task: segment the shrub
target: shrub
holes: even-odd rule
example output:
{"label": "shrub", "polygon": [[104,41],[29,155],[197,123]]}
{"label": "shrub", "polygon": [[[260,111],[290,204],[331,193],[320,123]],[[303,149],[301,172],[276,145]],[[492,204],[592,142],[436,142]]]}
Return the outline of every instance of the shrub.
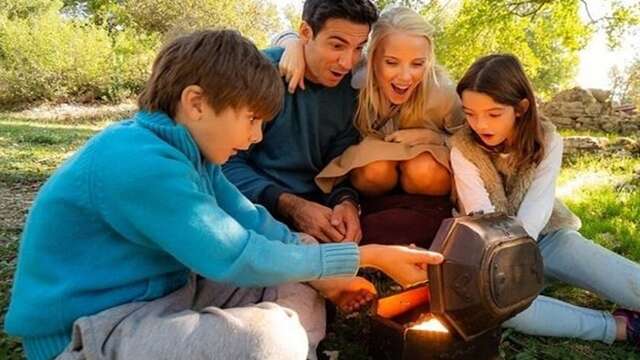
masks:
{"label": "shrub", "polygon": [[158,34],[143,34],[127,29],[114,35],[113,47],[114,65],[110,90],[108,96],[109,100],[113,101],[128,97],[134,96],[140,92],[150,72],[151,66],[160,45],[160,39]]}
{"label": "shrub", "polygon": [[12,105],[40,100],[66,100],[73,98],[84,100],[106,97],[111,81],[111,75],[114,69],[113,52],[111,41],[106,31],[91,25],[63,18],[55,11],[50,11],[44,14],[24,19],[0,20],[0,105]]}

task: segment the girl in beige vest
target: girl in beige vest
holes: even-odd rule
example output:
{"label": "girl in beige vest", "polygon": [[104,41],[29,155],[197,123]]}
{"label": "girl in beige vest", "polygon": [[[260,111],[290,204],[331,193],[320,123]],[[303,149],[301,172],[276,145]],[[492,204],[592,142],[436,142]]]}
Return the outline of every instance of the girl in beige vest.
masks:
{"label": "girl in beige vest", "polygon": [[459,82],[457,88],[467,120],[466,126],[452,137],[451,160],[461,213],[500,211],[518,218],[532,238],[537,239],[544,261],[545,276],[550,280],[565,282],[593,292],[625,308],[611,313],[579,307],[545,296],[539,296],[529,308],[503,324],[525,333],[536,335],[570,337],[611,343],[615,340],[627,340],[639,346],[640,337],[640,265],[585,239],[578,231],[581,221],[555,198],[555,182],[561,167],[563,147],[562,140],[552,124],[542,121],[537,111],[533,90],[519,61],[513,55],[491,55],[477,60]]}
{"label": "girl in beige vest", "polygon": [[[398,186],[406,193],[435,196],[449,194],[451,187],[451,173],[449,158],[449,150],[445,144],[446,137],[462,125],[464,119],[454,87],[443,70],[435,65],[431,26],[416,12],[406,7],[395,7],[383,12],[377,22],[373,25],[366,58],[354,72],[352,85],[360,90],[357,113],[354,122],[362,137],[360,143],[349,148],[319,173],[315,181],[323,191],[328,192],[338,183],[347,178],[364,195],[375,196],[387,193]],[[287,46],[279,67],[289,82],[289,91],[294,91],[297,86],[304,87],[305,63],[301,43],[293,40],[295,33],[287,33],[279,36],[278,44]],[[341,46],[337,38],[334,46]]]}

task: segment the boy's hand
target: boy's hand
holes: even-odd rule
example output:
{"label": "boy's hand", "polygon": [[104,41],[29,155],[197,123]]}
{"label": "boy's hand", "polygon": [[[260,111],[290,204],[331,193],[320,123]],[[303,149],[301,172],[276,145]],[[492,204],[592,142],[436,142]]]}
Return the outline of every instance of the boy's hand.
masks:
{"label": "boy's hand", "polygon": [[304,49],[302,40],[292,38],[284,40],[282,45],[285,49],[279,63],[279,70],[281,75],[284,76],[288,84],[288,91],[293,94],[298,86],[299,87],[304,90],[305,89],[304,82],[304,75],[306,66],[304,56]]}
{"label": "boy's hand", "polygon": [[345,237],[331,224],[332,210],[327,207],[311,201],[306,200],[292,194],[284,193],[280,197],[278,203],[278,208],[281,213],[291,220],[292,224],[296,230],[306,233],[323,242],[341,242]]}
{"label": "boy's hand", "polygon": [[360,267],[374,267],[384,272],[395,281],[404,287],[408,287],[427,281],[427,276],[426,265],[431,264],[439,264],[444,260],[441,254],[420,249],[404,246],[366,245],[359,248],[361,249]]}
{"label": "boy's hand", "polygon": [[331,219],[331,223],[343,236],[342,241],[351,241],[359,243],[362,238],[362,233],[360,225],[358,210],[355,204],[349,200],[345,200],[334,207]]}

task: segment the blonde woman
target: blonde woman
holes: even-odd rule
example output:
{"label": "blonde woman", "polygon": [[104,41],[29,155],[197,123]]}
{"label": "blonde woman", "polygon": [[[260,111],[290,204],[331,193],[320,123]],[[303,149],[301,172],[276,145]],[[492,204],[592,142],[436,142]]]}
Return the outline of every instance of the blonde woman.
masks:
{"label": "blonde woman", "polygon": [[[398,187],[406,193],[434,196],[447,195],[451,189],[451,171],[449,163],[449,151],[445,142],[447,135],[463,124],[464,118],[455,89],[446,75],[435,63],[431,26],[415,11],[404,7],[395,7],[384,12],[373,26],[366,58],[355,71],[352,85],[360,90],[357,111],[354,123],[360,132],[362,139],[360,143],[349,148],[340,156],[332,161],[315,179],[319,187],[326,192],[348,176],[356,189],[366,196],[380,196]],[[304,56],[301,43],[288,32],[277,40],[288,48],[280,63],[280,69],[289,82],[289,90],[294,91],[297,86],[304,87]]]}
{"label": "blonde woman", "polygon": [[[361,135],[360,142],[351,146],[322,170],[315,179],[319,188],[328,193],[336,185],[344,180],[350,180],[353,186],[363,195],[360,222],[363,236],[361,243],[411,244],[428,247],[443,219],[451,216],[452,205],[447,196],[451,190],[452,174],[449,162],[449,150],[446,144],[446,137],[464,123],[464,115],[453,84],[435,62],[431,27],[416,11],[403,7],[396,7],[383,12],[373,27],[365,57],[353,73],[352,86],[359,89],[358,103],[354,123]],[[304,89],[305,57],[303,40],[298,40],[292,32],[280,35],[276,42],[288,48],[280,61],[280,70],[289,84],[289,91],[293,92],[298,86]],[[336,31],[330,44],[334,47],[335,61],[339,61],[344,34]]]}

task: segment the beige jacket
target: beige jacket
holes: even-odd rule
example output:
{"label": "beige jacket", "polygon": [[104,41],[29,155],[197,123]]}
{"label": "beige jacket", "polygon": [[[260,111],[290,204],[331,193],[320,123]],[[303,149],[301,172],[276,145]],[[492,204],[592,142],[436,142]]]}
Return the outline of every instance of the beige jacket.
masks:
{"label": "beige jacket", "polygon": [[[456,93],[453,85],[443,71],[436,71],[437,82],[432,84],[427,103],[425,117],[425,128],[429,130],[431,135],[424,144],[413,146],[397,143],[387,142],[374,136],[366,136],[360,143],[347,148],[342,155],[334,159],[316,176],[315,182],[323,192],[329,193],[334,186],[346,178],[351,170],[358,168],[379,160],[387,160],[402,161],[411,159],[424,152],[429,152],[436,161],[451,171],[449,160],[449,149],[447,145],[447,137],[461,127],[466,122],[459,98]],[[354,74],[352,85],[357,88],[364,86],[364,79],[362,69]]]}

